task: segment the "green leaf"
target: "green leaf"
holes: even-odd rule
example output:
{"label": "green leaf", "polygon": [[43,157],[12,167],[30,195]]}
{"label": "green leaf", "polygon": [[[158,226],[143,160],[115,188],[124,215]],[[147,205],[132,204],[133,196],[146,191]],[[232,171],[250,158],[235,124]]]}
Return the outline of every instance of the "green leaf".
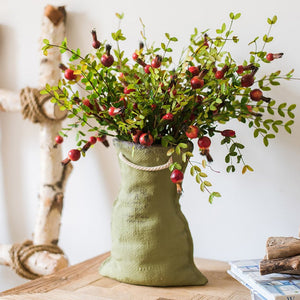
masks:
{"label": "green leaf", "polygon": [[217,192],[212,192],[209,197],[209,203],[212,204],[214,198],[217,197],[221,197],[221,194]]}
{"label": "green leaf", "polygon": [[185,149],[188,147],[187,144],[183,143],[179,143],[178,146],[179,147]]}
{"label": "green leaf", "polygon": [[264,135],[263,142],[266,147],[270,144],[269,143],[267,136],[265,136]]}
{"label": "green leaf", "polygon": [[286,123],[284,126],[286,131],[291,134],[292,130],[291,132],[290,126],[294,124],[294,122],[295,121],[291,120],[287,122]]}
{"label": "green leaf", "polygon": [[175,150],[174,148],[170,148],[167,152],[167,156],[171,156],[173,154]]}
{"label": "green leaf", "polygon": [[245,174],[247,170],[247,166],[245,165],[244,165],[242,170],[242,174]]}
{"label": "green leaf", "polygon": [[252,172],[254,171],[252,167],[248,165],[246,165],[247,169]]}
{"label": "green leaf", "polygon": [[205,185],[203,181],[200,185],[200,189],[203,193],[205,189]]}
{"label": "green leaf", "polygon": [[230,156],[228,153],[225,157],[225,162],[228,163],[230,162]]}
{"label": "green leaf", "polygon": [[234,16],[234,20],[236,20],[240,18],[241,14],[242,13],[238,13]]}
{"label": "green leaf", "polygon": [[278,108],[278,114],[283,117],[285,117],[285,113],[283,111],[284,108],[286,107],[287,103],[283,103],[279,105]]}
{"label": "green leaf", "polygon": [[193,165],[190,170],[191,177],[192,176],[196,175],[195,174],[195,170]]}
{"label": "green leaf", "polygon": [[195,178],[196,178],[196,181],[199,185],[201,182],[201,178],[199,174],[197,174]]}
{"label": "green leaf", "polygon": [[124,13],[119,14],[119,13],[114,14],[118,17],[117,18],[121,19],[119,20],[123,19],[124,15]]}

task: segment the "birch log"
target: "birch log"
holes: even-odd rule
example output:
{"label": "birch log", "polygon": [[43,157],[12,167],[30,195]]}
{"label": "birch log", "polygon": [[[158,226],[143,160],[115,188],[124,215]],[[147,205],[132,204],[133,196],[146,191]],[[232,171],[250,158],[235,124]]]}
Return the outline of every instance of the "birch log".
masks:
{"label": "birch log", "polygon": [[[39,245],[50,244],[57,245],[59,236],[61,215],[63,206],[63,199],[66,182],[72,170],[72,165],[61,166],[62,155],[60,147],[53,147],[55,137],[61,128],[61,121],[46,123],[40,124],[41,170],[39,202],[39,206],[34,234],[34,244]],[[46,38],[53,44],[60,44],[65,35],[65,19],[66,15],[64,7],[55,7],[48,5],[45,9],[42,25],[41,41]],[[37,252],[30,256],[25,263],[26,268],[32,273],[40,275],[47,275],[67,266],[68,262],[67,258],[61,254],[53,254],[46,251],[41,252]],[[44,88],[45,84],[56,85],[60,77],[60,71],[58,67],[61,57],[59,50],[54,48],[48,51],[48,57],[41,57],[40,80],[40,88]],[[18,94],[4,90],[0,90],[0,111],[13,112],[21,111],[20,99]],[[11,265],[12,262],[9,253],[13,245],[0,245],[0,264]],[[43,107],[45,114],[51,118],[55,117],[60,119],[62,114],[53,103],[47,102]]]}
{"label": "birch log", "polygon": [[[53,147],[55,137],[61,129],[61,121],[45,123],[40,124],[41,170],[40,189],[39,200],[40,202],[37,216],[33,242],[38,245],[41,244],[52,244],[56,245],[58,242],[60,226],[60,222],[63,204],[63,199],[65,184],[72,168],[72,165],[63,167],[61,164],[62,156],[61,147]],[[43,17],[41,37],[41,47],[43,39],[47,39],[53,44],[60,44],[65,35],[65,11],[63,7],[56,8],[50,5],[45,8],[45,13]],[[44,88],[45,84],[56,85],[61,76],[58,66],[61,60],[60,52],[56,47],[48,51],[48,57],[41,57],[40,78],[40,88]],[[51,102],[50,107],[55,115],[55,106]],[[34,260],[33,255],[29,258]]]}

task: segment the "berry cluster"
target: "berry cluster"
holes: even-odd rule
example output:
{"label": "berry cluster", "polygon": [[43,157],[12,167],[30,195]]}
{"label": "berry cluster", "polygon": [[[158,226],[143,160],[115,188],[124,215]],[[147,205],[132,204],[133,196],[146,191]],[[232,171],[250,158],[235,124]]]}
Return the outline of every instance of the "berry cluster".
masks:
{"label": "berry cluster", "polygon": [[[203,171],[207,162],[213,161],[210,151],[213,136],[218,134],[222,136],[221,145],[227,145],[228,153],[225,157],[228,172],[236,171],[234,163],[243,163],[242,172],[253,169],[245,163],[241,150],[245,147],[236,140],[236,131],[222,128],[230,119],[235,119],[247,125],[253,132],[254,137],[261,136],[266,147],[278,131],[278,127],[282,126],[290,133],[294,116],[292,111],[296,106],[283,103],[276,106],[276,101],[264,93],[270,91],[272,85],[280,85],[279,79],[291,79],[292,71],[281,77],[279,71],[258,78],[257,74],[263,64],[272,62],[282,57],[284,53],[268,53],[264,51],[265,45],[273,40],[269,33],[262,38],[262,50],[258,51],[258,38],[249,44],[255,44],[255,51],[251,51],[249,58],[242,63],[236,61],[229,51],[224,50],[224,45],[230,41],[237,44],[238,38],[233,35],[232,24],[241,15],[230,13],[230,25],[223,24],[217,31],[217,36],[211,36],[206,32],[199,34],[197,28],[192,35],[186,51],[176,65],[171,55],[172,50],[171,45],[177,42],[177,38],[166,33],[166,40],[158,47],[148,45],[143,30],[141,35],[144,40],[128,59],[119,44],[126,39],[120,28],[112,34],[116,47],[98,40],[96,30],[92,31],[91,45],[94,49],[92,53],[82,56],[79,49],[75,50],[68,47],[66,38],[61,45],[54,45],[45,39],[44,54],[52,47],[58,47],[62,53],[67,52],[71,53],[69,66],[60,65],[64,77],[56,87],[47,85],[43,93],[52,95],[54,101],[64,109],[68,110],[70,119],[75,118],[74,122],[64,129],[56,139],[56,145],[61,143],[69,130],[78,129],[78,148],[71,150],[64,163],[77,160],[96,142],[96,138],[101,139],[107,135],[149,147],[154,144],[168,147],[168,156],[175,152],[191,164],[191,172],[202,190],[210,193],[210,201],[219,194],[208,189],[211,185]],[[199,153],[205,157],[201,168],[195,165],[188,159],[194,155],[186,150],[188,142],[193,139],[198,139]],[[181,163],[175,161],[170,167],[172,182],[176,183],[178,192],[182,192],[181,185],[183,178]],[[85,140],[85,134],[77,128],[81,125],[89,127],[89,132],[97,132],[89,140]],[[75,84],[85,89],[88,95],[83,97],[74,87]],[[269,118],[276,113],[281,117],[291,119],[286,121]],[[276,16],[267,20],[271,27],[276,21]],[[124,17],[118,13],[119,18]]]}

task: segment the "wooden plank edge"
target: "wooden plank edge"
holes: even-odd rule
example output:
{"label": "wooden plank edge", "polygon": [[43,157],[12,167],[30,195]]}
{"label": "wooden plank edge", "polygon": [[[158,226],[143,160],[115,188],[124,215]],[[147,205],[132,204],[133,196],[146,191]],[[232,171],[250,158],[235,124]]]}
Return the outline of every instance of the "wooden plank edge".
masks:
{"label": "wooden plank edge", "polygon": [[[5,291],[0,293],[0,297],[7,295],[13,295],[29,293],[45,293],[59,287],[69,284],[72,280],[84,276],[82,275],[94,272],[100,267],[101,262],[109,256],[111,252],[108,252],[77,264],[61,270],[53,274],[42,277],[19,286]],[[99,279],[101,276],[99,273]]]}

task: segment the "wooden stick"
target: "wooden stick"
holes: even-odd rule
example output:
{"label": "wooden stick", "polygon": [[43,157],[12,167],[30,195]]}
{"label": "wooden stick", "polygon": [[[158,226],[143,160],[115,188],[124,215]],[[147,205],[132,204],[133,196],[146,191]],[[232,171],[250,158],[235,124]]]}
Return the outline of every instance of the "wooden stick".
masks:
{"label": "wooden stick", "polygon": [[[53,148],[55,137],[61,128],[61,121],[48,123],[41,124],[40,128],[41,166],[40,202],[34,235],[34,245],[49,244],[57,245],[59,235],[61,214],[63,205],[63,198],[65,186],[72,169],[71,163],[64,167],[61,165],[62,155],[60,147]],[[48,5],[45,9],[42,26],[41,40],[48,39],[51,43],[58,44],[63,40],[65,33],[65,11],[63,7],[55,7]],[[45,252],[37,252],[29,257],[24,265],[33,273],[41,275],[47,275],[67,266],[68,262],[67,258],[61,254],[54,254]],[[47,82],[51,85],[57,84],[60,77],[60,71],[58,67],[61,57],[60,53],[58,49],[49,49],[47,58],[42,57],[41,61],[40,82],[40,87],[43,88]],[[21,111],[20,99],[18,94],[4,90],[0,90],[0,110],[5,111],[16,112]],[[9,253],[13,245],[0,245],[0,264],[11,265],[12,263]],[[43,106],[45,113],[51,118],[55,117],[60,118],[62,113],[50,102]]]}
{"label": "wooden stick", "polygon": [[[58,240],[60,225],[60,221],[63,204],[63,196],[65,184],[72,169],[71,165],[64,168],[61,164],[62,156],[61,147],[53,147],[55,141],[55,137],[61,129],[61,121],[56,122],[44,123],[40,125],[41,168],[40,199],[40,204],[37,217],[34,235],[34,244],[57,244]],[[54,44],[60,44],[65,35],[65,19],[61,16],[65,16],[64,9],[55,7],[48,5],[45,9],[45,13],[42,24],[41,40],[47,39]],[[42,89],[46,84],[55,85],[61,77],[61,73],[58,67],[61,60],[61,54],[57,48],[53,48],[48,51],[48,57],[41,57],[40,86]],[[50,103],[49,110],[55,111],[54,104]]]}
{"label": "wooden stick", "polygon": [[282,259],[281,258],[269,260],[265,259],[260,262],[260,271],[261,275],[264,275],[272,273],[296,274],[300,274],[300,255],[296,256]]}
{"label": "wooden stick", "polygon": [[271,237],[267,239],[266,248],[266,259],[284,258],[293,256],[298,255],[300,255],[300,239],[291,237]]}

